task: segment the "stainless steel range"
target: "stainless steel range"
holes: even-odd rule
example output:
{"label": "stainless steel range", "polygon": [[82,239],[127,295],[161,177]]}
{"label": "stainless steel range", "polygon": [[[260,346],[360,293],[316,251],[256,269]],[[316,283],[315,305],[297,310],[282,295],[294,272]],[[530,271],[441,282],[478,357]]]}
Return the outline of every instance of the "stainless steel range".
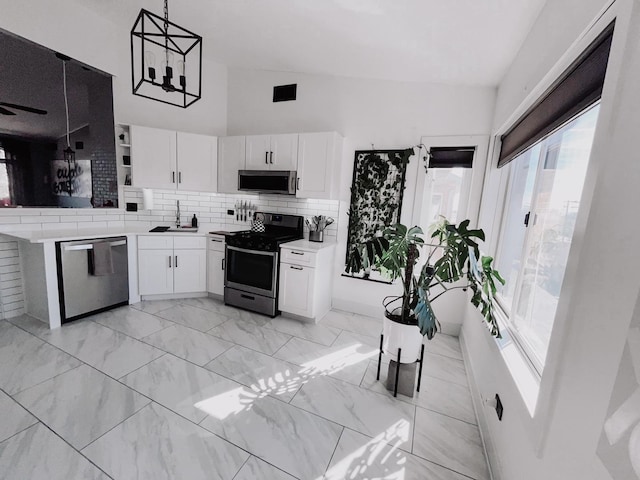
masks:
{"label": "stainless steel range", "polygon": [[303,238],[303,216],[257,212],[254,217],[262,219],[265,232],[255,232],[247,231],[234,233],[226,236],[226,258],[224,300],[226,304],[257,312],[274,317],[279,313],[277,308],[278,284],[279,247],[281,243]]}

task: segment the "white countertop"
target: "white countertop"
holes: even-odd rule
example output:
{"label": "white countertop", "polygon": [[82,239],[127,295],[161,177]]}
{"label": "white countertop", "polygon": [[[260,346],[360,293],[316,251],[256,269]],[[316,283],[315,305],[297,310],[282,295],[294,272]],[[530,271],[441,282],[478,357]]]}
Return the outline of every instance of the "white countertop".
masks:
{"label": "white countertop", "polygon": [[312,242],[306,239],[301,239],[290,242],[287,242],[280,245],[280,247],[294,248],[299,250],[311,252],[317,252],[324,249],[333,248],[336,244],[336,242],[332,240],[326,240],[323,242]]}
{"label": "white countertop", "polygon": [[201,228],[196,232],[148,232],[152,227],[133,226],[129,227],[111,227],[95,228],[73,229],[21,231],[6,232],[2,232],[3,235],[32,243],[39,243],[80,240],[132,235],[192,236],[205,236],[209,235],[209,229]]}

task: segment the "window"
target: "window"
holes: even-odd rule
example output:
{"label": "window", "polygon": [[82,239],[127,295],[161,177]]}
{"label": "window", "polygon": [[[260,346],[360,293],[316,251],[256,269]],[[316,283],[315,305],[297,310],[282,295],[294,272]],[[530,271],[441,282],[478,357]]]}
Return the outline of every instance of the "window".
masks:
{"label": "window", "polygon": [[508,317],[508,327],[538,371],[542,371],[545,361],[579,206],[599,110],[599,103],[582,112],[563,126],[515,157],[510,164],[509,181],[497,255],[497,268],[507,280],[498,297]]}
{"label": "window", "polygon": [[[452,223],[457,223],[464,218],[468,192],[470,187],[471,168],[429,168],[426,178],[423,195],[423,206],[420,219],[418,224],[426,227],[440,220],[440,216],[444,216]],[[463,211],[459,212],[462,207]]]}

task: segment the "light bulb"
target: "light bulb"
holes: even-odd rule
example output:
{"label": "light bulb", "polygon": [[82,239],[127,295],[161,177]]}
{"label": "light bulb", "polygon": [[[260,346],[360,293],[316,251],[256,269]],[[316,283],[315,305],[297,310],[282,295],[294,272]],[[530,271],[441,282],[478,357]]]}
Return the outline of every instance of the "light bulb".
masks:
{"label": "light bulb", "polygon": [[154,81],[156,77],[155,66],[156,62],[156,58],[154,54],[150,51],[145,51],[144,55],[146,67],[147,67],[148,75],[152,82]]}
{"label": "light bulb", "polygon": [[186,63],[184,60],[180,60],[177,62],[177,66],[179,74],[179,83],[183,91],[186,87],[186,78],[185,73],[186,67]]}
{"label": "light bulb", "polygon": [[166,91],[174,91],[175,87],[171,84],[171,80],[173,77],[173,61],[174,57],[173,53],[167,50],[165,53],[165,58],[162,62],[163,69],[165,73],[163,76],[162,88]]}

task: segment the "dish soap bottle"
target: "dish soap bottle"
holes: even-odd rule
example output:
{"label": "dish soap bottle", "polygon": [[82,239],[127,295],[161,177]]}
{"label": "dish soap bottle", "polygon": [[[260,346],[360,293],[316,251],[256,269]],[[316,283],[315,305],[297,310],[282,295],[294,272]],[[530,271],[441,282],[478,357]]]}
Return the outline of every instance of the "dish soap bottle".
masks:
{"label": "dish soap bottle", "polygon": [[196,216],[196,214],[194,214],[192,219],[191,220],[191,227],[196,228],[198,227],[198,220]]}

